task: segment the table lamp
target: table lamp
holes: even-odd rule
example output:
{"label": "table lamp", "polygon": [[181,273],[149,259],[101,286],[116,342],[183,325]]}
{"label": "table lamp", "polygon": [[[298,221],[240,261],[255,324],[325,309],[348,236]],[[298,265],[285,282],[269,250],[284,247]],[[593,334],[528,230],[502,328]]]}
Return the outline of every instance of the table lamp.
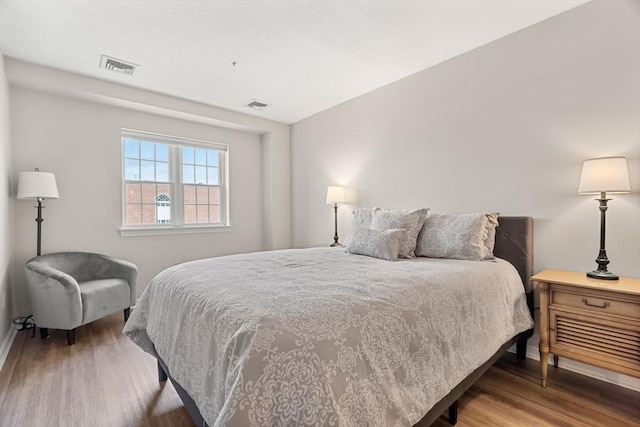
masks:
{"label": "table lamp", "polygon": [[588,277],[607,280],[618,280],[619,276],[608,271],[607,266],[610,262],[607,256],[605,246],[606,216],[607,203],[610,199],[606,197],[607,193],[630,193],[630,184],[626,160],[624,157],[607,157],[603,158],[595,158],[584,161],[578,192],[581,194],[600,194],[600,198],[595,200],[599,201],[600,219],[600,247],[598,256],[596,260],[598,265],[598,269],[587,273]]}
{"label": "table lamp", "polygon": [[328,186],[327,192],[326,203],[334,205],[335,231],[334,236],[334,243],[329,246],[333,247],[338,246],[343,246],[339,243],[339,239],[337,229],[337,215],[338,205],[345,203],[345,197],[344,188],[339,186]]}

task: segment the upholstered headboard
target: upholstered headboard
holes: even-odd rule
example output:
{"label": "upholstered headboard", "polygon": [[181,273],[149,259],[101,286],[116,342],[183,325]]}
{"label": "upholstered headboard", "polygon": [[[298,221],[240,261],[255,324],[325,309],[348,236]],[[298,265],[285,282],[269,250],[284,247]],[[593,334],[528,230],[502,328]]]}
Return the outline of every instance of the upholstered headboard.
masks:
{"label": "upholstered headboard", "polygon": [[[522,279],[526,294],[526,299],[529,310],[532,317],[534,316],[534,298],[533,285],[530,279],[533,274],[533,218],[529,217],[518,217],[500,216],[498,219],[499,225],[496,230],[496,238],[494,250],[494,255],[510,262],[518,271]],[[525,342],[519,342],[518,355],[519,358],[524,358],[526,353],[526,338],[533,336],[533,328],[521,334]]]}
{"label": "upholstered headboard", "polygon": [[510,262],[518,271],[522,279],[527,294],[533,291],[533,287],[530,279],[533,274],[533,218],[529,217],[522,217],[500,216],[498,219],[499,225],[496,230],[496,235],[494,253],[496,257],[502,258]]}

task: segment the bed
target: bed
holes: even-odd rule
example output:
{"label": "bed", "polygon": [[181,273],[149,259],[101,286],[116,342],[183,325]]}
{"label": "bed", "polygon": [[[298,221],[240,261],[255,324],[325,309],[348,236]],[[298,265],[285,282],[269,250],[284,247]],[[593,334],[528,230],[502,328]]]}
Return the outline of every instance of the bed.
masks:
{"label": "bed", "polygon": [[524,358],[527,338],[532,334],[532,222],[530,217],[500,217],[495,240],[495,259],[481,262],[423,258],[391,262],[346,253],[336,248],[295,249],[228,256],[186,263],[166,269],[149,284],[123,331],[145,351],[157,357],[160,380],[170,378],[197,426],[247,425],[387,425],[394,426],[429,425],[449,408],[450,422],[455,422],[457,399],[509,348],[516,344],[518,357]]}

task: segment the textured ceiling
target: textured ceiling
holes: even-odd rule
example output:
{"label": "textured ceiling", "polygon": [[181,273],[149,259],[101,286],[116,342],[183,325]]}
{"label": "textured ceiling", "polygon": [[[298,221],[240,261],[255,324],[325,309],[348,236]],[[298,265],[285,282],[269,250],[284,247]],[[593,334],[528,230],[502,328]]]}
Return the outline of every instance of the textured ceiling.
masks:
{"label": "textured ceiling", "polygon": [[[62,1],[0,0],[0,49],[5,56],[246,113],[284,123],[292,123],[495,40],[586,2],[582,0],[510,0],[338,1],[306,0],[284,1],[178,1],[66,0]],[[98,67],[102,53],[140,65],[133,76],[117,74]],[[254,98],[273,105],[266,110],[256,112],[243,106]]]}

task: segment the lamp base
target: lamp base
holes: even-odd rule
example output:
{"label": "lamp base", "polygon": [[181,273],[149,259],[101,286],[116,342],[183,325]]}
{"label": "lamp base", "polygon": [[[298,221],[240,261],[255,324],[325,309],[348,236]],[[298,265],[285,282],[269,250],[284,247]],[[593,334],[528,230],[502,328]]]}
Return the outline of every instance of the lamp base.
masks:
{"label": "lamp base", "polygon": [[587,272],[586,275],[591,278],[599,279],[604,280],[619,280],[619,276],[606,270],[594,270],[596,271]]}
{"label": "lamp base", "polygon": [[332,247],[343,247],[343,244],[339,243],[335,242],[337,243],[333,243],[329,246]]}

